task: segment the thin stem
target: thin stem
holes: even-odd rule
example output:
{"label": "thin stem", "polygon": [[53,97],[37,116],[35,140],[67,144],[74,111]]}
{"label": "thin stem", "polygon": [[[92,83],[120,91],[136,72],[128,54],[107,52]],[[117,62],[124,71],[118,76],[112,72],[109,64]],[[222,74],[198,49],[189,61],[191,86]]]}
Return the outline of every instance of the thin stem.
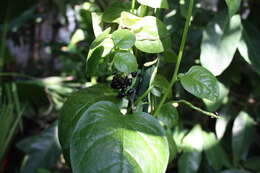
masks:
{"label": "thin stem", "polygon": [[132,0],[131,11],[131,13],[134,13],[135,8],[136,0]]}
{"label": "thin stem", "polygon": [[191,19],[193,6],[193,1],[195,0],[190,0],[188,12],[188,15],[186,16],[186,20],[184,29],[181,42],[180,49],[178,55],[176,64],[174,73],[172,77],[171,81],[166,93],[164,95],[157,108],[154,113],[154,115],[158,114],[162,106],[165,102],[170,92],[170,91],[177,80],[177,77],[180,65],[182,58],[185,45],[187,37],[187,34],[188,32]]}
{"label": "thin stem", "polygon": [[141,97],[139,97],[135,103],[135,105],[137,105],[149,94],[153,87],[154,86],[150,86]]}
{"label": "thin stem", "polygon": [[177,100],[179,101],[174,101],[171,103],[181,103],[185,104],[190,107],[190,108],[195,110],[199,112],[208,116],[216,118],[220,118],[220,116],[219,116],[215,113],[210,112],[203,110],[200,108],[195,106],[191,103],[185,100]]}

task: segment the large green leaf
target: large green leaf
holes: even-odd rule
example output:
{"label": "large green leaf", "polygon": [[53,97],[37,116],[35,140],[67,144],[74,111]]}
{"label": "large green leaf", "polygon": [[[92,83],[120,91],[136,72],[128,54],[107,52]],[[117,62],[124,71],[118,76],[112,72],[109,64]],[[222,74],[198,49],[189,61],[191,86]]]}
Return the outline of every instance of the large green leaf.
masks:
{"label": "large green leaf", "polygon": [[121,72],[129,73],[137,71],[138,66],[136,58],[131,52],[125,51],[117,51],[114,56],[114,64],[117,70],[119,70]]}
{"label": "large green leaf", "polygon": [[231,164],[226,153],[223,149],[221,145],[217,139],[215,135],[216,134],[204,132],[203,134],[204,138],[204,150],[206,154],[207,159],[210,166],[212,166],[215,170],[219,170],[224,166],[230,166]]}
{"label": "large green leaf", "polygon": [[112,38],[114,42],[115,46],[117,46],[122,49],[128,49],[132,47],[133,46],[134,46],[136,39],[134,34],[128,30],[124,29],[120,30],[115,31],[112,35]]}
{"label": "large green leaf", "polygon": [[221,12],[211,21],[207,27],[203,32],[203,37],[201,47],[201,53],[200,58],[202,65],[210,71],[216,76],[220,75],[231,63],[234,55],[239,43],[241,36],[241,20],[239,15],[236,15],[231,18],[229,16],[226,12]]}
{"label": "large green leaf", "polygon": [[236,13],[239,9],[240,8],[241,0],[225,0],[229,10],[229,15],[232,16],[235,14],[236,14]]}
{"label": "large green leaf", "polygon": [[92,105],[88,110],[84,112],[74,131],[71,146],[71,163],[73,172],[76,173],[88,172],[95,173],[122,173],[126,172],[133,173],[164,173],[168,164],[169,154],[168,144],[165,132],[156,120],[149,114],[141,112],[136,112],[132,114],[123,115],[114,103],[102,101]]}
{"label": "large green leaf", "polygon": [[129,11],[131,7],[130,3],[124,2],[125,3],[119,2],[115,2],[113,3],[112,3],[110,7],[105,10],[103,17],[103,21],[109,23],[118,23],[120,19],[121,12],[125,11]]}
{"label": "large green leaf", "polygon": [[260,57],[259,59],[260,52],[260,48],[259,50],[260,44],[260,38],[258,34],[254,34],[259,32],[254,26],[248,25],[244,25],[243,27],[243,31],[241,39],[238,48],[240,53],[247,63],[260,75]]}
{"label": "large green leaf", "polygon": [[26,153],[27,157],[24,158],[24,161],[20,171],[20,173],[33,173],[37,172],[38,169],[43,168],[52,168],[57,162],[60,156],[61,152],[60,146],[58,141],[57,130],[57,123],[54,123],[54,124],[42,132],[40,135],[27,138],[21,141],[17,144],[17,147]]}
{"label": "large green leaf", "polygon": [[139,3],[153,8],[168,8],[168,4],[167,0],[137,0]]}
{"label": "large green leaf", "polygon": [[136,23],[132,28],[134,29],[134,33],[136,36],[136,41],[135,46],[140,50],[147,53],[160,53],[164,51],[170,49],[170,43],[171,45],[170,37],[166,28],[166,27],[163,22],[160,21],[160,20],[153,16],[147,16],[143,18],[142,18],[138,21]]}
{"label": "large green leaf", "polygon": [[164,104],[157,115],[156,115],[158,120],[159,120],[162,125],[168,127],[168,128],[172,128],[172,127],[177,125],[178,124],[179,116],[177,109],[170,103],[165,103],[167,104]]}
{"label": "large green leaf", "polygon": [[75,127],[77,122],[81,116],[84,111],[92,104],[98,101],[104,100],[108,100],[115,101],[117,100],[112,96],[117,94],[112,90],[104,85],[99,84],[85,89],[83,89],[71,95],[64,104],[61,110],[59,118],[59,140],[61,144],[66,161],[69,163],[69,148],[71,140],[72,133]]}
{"label": "large green leaf", "polygon": [[178,161],[178,172],[181,173],[196,173],[198,170],[201,162],[203,145],[203,132],[200,126],[198,125],[196,125],[183,140],[183,144],[182,145],[184,152]]}
{"label": "large green leaf", "polygon": [[232,132],[232,143],[233,155],[234,163],[237,164],[241,159],[245,160],[247,156],[250,145],[254,138],[253,128],[254,121],[247,113],[242,111],[239,114],[236,118],[233,125]]}
{"label": "large green leaf", "polygon": [[205,98],[209,100],[215,101],[219,97],[219,93],[218,82],[216,78],[206,69],[200,66],[194,66],[190,68],[190,69],[187,73],[183,74],[180,75],[180,79],[181,83],[185,90],[186,90],[197,97],[201,98]]}

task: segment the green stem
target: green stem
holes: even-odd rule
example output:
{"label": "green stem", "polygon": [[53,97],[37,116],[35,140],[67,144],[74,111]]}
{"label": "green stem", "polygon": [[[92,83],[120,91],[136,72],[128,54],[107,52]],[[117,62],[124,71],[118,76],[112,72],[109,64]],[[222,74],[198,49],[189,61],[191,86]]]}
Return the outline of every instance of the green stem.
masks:
{"label": "green stem", "polygon": [[181,103],[185,104],[190,107],[190,108],[199,112],[208,116],[216,118],[220,118],[221,117],[217,115],[217,114],[203,110],[200,108],[195,106],[191,103],[185,100],[177,100],[179,101],[174,101],[171,103]]}
{"label": "green stem", "polygon": [[153,87],[154,86],[150,86],[144,93],[142,96],[141,96],[136,100],[135,105],[137,105],[149,94]]}
{"label": "green stem", "polygon": [[158,114],[162,106],[165,102],[170,92],[170,91],[177,80],[177,77],[180,65],[182,58],[185,45],[187,37],[187,34],[188,32],[191,19],[193,6],[193,1],[195,0],[190,0],[188,12],[188,15],[186,16],[186,20],[184,29],[181,42],[179,53],[178,55],[176,64],[174,73],[171,80],[170,85],[167,90],[159,104],[159,105],[156,110],[155,109],[154,115]]}
{"label": "green stem", "polygon": [[131,13],[134,13],[135,8],[136,0],[132,0],[131,11]]}
{"label": "green stem", "polygon": [[140,9],[141,7],[140,11],[140,15],[138,16],[142,17],[146,16],[147,10],[148,7],[144,5],[141,5]]}

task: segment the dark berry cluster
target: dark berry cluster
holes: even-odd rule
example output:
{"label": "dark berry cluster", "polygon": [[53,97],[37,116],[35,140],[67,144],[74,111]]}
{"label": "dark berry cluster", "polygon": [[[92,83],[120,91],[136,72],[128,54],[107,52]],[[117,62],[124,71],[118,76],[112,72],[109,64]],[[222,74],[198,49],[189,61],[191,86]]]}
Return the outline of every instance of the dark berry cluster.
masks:
{"label": "dark berry cluster", "polygon": [[134,90],[135,89],[131,89],[127,90],[128,87],[132,85],[132,78],[137,76],[137,72],[131,73],[131,75],[132,76],[128,77],[129,76],[123,77],[119,75],[118,74],[114,76],[112,80],[111,87],[115,89],[119,89],[120,90],[118,96],[118,97],[122,98],[128,95],[129,95],[133,94]]}

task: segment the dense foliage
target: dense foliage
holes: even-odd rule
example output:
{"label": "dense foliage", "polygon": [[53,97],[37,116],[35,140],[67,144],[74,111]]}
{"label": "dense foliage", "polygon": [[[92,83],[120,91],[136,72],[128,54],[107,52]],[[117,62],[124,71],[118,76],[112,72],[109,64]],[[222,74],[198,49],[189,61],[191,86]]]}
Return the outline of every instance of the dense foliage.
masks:
{"label": "dense foliage", "polygon": [[161,173],[168,172],[191,173],[251,173],[260,172],[260,147],[259,143],[260,99],[259,89],[260,61],[259,57],[260,39],[259,32],[260,24],[257,18],[260,3],[253,0],[130,0],[100,0],[82,1],[78,0],[56,1],[28,1],[24,2],[13,0],[2,3],[0,15],[1,42],[0,47],[0,122],[1,126],[0,139],[0,172],[44,173],[69,172],[77,173],[88,172],[120,173],[124,172],[139,173]]}

